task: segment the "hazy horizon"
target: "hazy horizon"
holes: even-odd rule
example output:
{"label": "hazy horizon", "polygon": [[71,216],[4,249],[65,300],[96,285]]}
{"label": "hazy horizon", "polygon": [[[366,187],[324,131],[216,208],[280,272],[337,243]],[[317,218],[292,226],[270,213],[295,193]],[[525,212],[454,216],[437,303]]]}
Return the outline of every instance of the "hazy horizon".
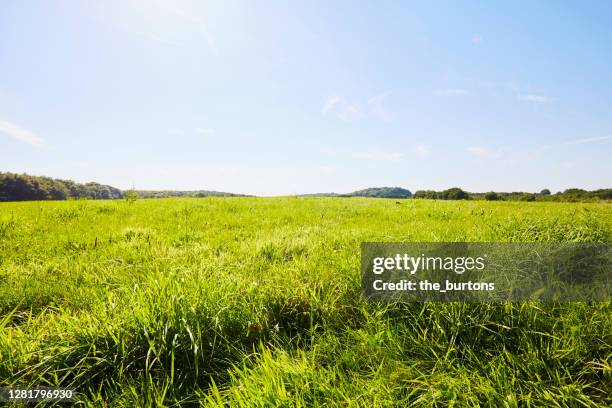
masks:
{"label": "hazy horizon", "polygon": [[100,2],[69,1],[2,4],[0,11],[0,170],[145,190],[212,190],[261,196],[324,193],[345,193],[369,187],[398,186],[412,190],[460,187],[470,192],[563,190],[574,187],[589,190],[612,187],[612,52],[611,3],[478,4],[471,2],[440,2],[425,4],[326,2],[291,3],[273,2],[118,1]]}

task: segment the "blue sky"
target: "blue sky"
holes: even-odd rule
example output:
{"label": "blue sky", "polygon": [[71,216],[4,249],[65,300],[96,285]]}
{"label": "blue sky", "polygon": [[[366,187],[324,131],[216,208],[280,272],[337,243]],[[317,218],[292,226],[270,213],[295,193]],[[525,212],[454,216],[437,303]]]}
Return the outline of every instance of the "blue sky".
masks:
{"label": "blue sky", "polygon": [[470,191],[530,191],[612,187],[612,2],[392,2],[142,1],[4,1],[0,7],[0,170],[111,184],[120,188],[159,189],[207,189],[265,195],[322,192],[345,192],[372,186],[402,186],[412,190],[462,187]]}

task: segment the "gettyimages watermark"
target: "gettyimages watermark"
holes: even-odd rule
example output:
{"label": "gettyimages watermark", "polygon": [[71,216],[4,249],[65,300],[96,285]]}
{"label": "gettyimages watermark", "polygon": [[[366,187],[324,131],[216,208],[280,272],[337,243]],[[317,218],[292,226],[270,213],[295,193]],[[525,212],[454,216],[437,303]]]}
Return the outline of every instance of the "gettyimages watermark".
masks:
{"label": "gettyimages watermark", "polygon": [[592,243],[472,243],[460,242],[438,243],[384,243],[368,242],[361,245],[362,292],[366,299],[384,301],[516,301],[529,300],[552,301],[612,301],[612,244]]}

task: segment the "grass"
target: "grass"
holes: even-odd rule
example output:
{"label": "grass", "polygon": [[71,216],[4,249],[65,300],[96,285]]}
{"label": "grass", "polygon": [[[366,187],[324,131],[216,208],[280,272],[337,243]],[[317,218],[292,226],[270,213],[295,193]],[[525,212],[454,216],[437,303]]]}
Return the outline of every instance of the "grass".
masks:
{"label": "grass", "polygon": [[379,406],[606,407],[612,405],[612,309],[610,303],[435,303],[375,304],[360,299],[359,246],[362,241],[548,241],[612,242],[612,208],[609,204],[427,201],[353,198],[228,198],[0,203],[0,384],[16,386],[75,386],[82,406],[132,407],[137,406]]}

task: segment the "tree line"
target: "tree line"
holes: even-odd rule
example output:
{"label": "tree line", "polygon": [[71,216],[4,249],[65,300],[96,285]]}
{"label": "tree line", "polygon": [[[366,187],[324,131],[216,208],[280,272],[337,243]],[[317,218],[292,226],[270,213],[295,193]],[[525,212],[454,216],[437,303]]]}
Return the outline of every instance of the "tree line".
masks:
{"label": "tree line", "polygon": [[5,201],[65,200],[74,199],[97,199],[148,198],[187,197],[230,196],[238,196],[234,194],[207,190],[183,191],[165,190],[161,191],[149,190],[131,190],[123,191],[114,187],[93,182],[81,184],[70,180],[55,179],[48,177],[6,172],[0,172],[0,202]]}
{"label": "tree line", "polygon": [[539,193],[517,192],[496,192],[492,191],[484,193],[475,193],[467,192],[457,187],[441,191],[427,190],[419,190],[414,193],[413,198],[451,200],[476,200],[499,201],[553,201],[576,202],[581,202],[605,200],[612,200],[612,189],[601,189],[589,191],[582,189],[572,188],[552,194],[549,189],[543,189]]}
{"label": "tree line", "polygon": [[20,201],[43,200],[61,200],[87,198],[90,199],[114,199],[123,198],[124,194],[120,189],[114,187],[93,182],[82,184],[70,180],[54,179],[49,177],[35,176],[25,174],[7,173],[0,173],[0,201]]}
{"label": "tree line", "polygon": [[[74,181],[6,172],[0,172],[0,201],[62,200],[73,199],[119,199],[127,197],[154,198],[181,197],[242,196],[238,194],[204,190],[187,191],[165,190],[133,190],[123,191],[114,187],[93,182],[81,184]],[[544,189],[538,193],[518,192],[499,192],[475,193],[467,192],[458,187],[448,189],[440,191],[428,190],[420,190],[412,194],[409,190],[398,187],[378,187],[361,190],[346,194],[311,194],[315,196],[357,197],[402,198],[452,200],[524,201],[587,201],[612,200],[612,189],[602,189],[590,191],[576,188],[567,189],[553,194],[548,189]]]}
{"label": "tree line", "polygon": [[223,192],[204,190],[183,191],[171,190],[134,190],[139,198],[159,198],[182,197],[194,197],[198,198],[205,197],[224,197],[245,196],[247,195],[236,194]]}

